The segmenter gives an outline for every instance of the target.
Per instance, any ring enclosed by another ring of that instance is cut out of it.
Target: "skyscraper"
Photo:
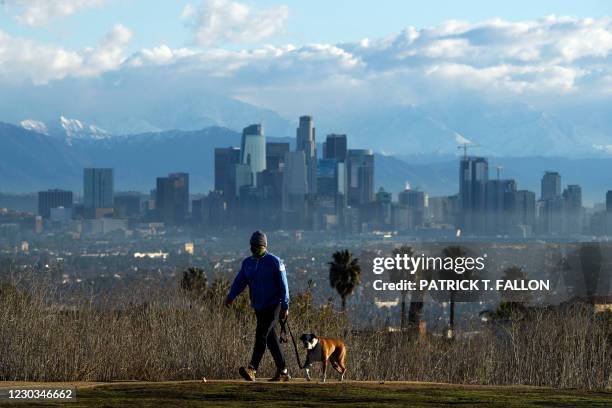
[[[296,151],[303,151],[305,159],[307,175],[307,194],[312,195],[316,194],[316,176],[317,157],[316,148],[316,131],[314,125],[312,116],[301,116],[299,119],[299,126],[296,130]]]
[[[273,143],[266,143],[266,169],[274,171],[279,171],[284,165],[285,159],[285,155],[290,149],[289,143],[271,142]]]
[[[302,228],[305,222],[306,208],[307,180],[307,174],[305,156],[303,151],[296,151],[292,152],[287,152],[285,158],[285,166],[282,191],[283,195],[283,201],[282,206],[284,214],[286,214],[286,220],[285,225],[288,227]]]
[[[561,194],[561,175],[557,172],[546,171],[542,178],[541,183],[541,200],[538,205],[539,209],[539,232],[545,234],[560,234],[563,230],[563,211],[564,203]]]
[[[568,185],[566,189],[563,191],[564,209],[564,220],[565,232],[569,234],[582,234],[582,191],[580,185]]]
[[[367,204],[374,200],[374,156],[372,151],[368,149],[349,149],[347,156],[347,166],[348,204],[352,206],[357,206]]]
[[[428,196],[424,191],[409,189],[411,188],[407,186],[405,190],[398,193],[398,205],[408,210],[409,221],[405,225],[410,228],[418,227],[422,227],[425,221],[426,211],[428,207]]]
[[[252,185],[256,187],[257,174],[265,170],[266,168],[266,146],[263,128],[262,124],[254,124],[243,128],[240,157],[240,163],[248,165],[250,168],[252,181]]]
[[[141,197],[140,193],[136,192],[124,192],[115,194],[114,199],[114,218],[128,218],[138,216],[141,212]]]
[[[460,160],[459,179],[460,190],[459,193],[459,227],[464,231],[470,233],[483,233],[485,229],[486,191],[486,185],[488,181],[488,162],[486,158],[465,156]]]
[[[516,219],[517,225],[521,225],[529,227],[532,232],[535,227],[536,201],[536,195],[534,192],[526,190],[520,190],[516,192],[515,204],[516,212],[517,212]]]
[[[240,149],[236,147],[228,147],[226,148],[215,148],[214,157],[214,173],[215,183],[214,187],[215,191],[223,192],[223,194],[231,196],[235,194],[235,177],[233,176],[235,164],[240,163]]]
[[[330,134],[327,135],[323,150],[323,158],[328,159],[334,159],[340,162],[345,162],[347,157],[347,139],[346,135],[342,134]]]
[[[113,206],[114,186],[114,182],[113,169],[109,168],[84,168],[84,202],[83,204],[86,218],[97,218],[108,213],[112,213]]]
[[[555,172],[547,171],[542,178],[541,183],[541,200],[546,200],[562,196],[561,195],[561,177],[559,173]]]
[[[335,207],[338,193],[338,162],[334,159],[320,159],[317,166],[317,192],[318,204],[321,205]]]
[[[56,189],[52,190],[42,191],[38,192],[38,215],[46,219],[50,218],[51,213],[51,209],[60,207],[67,208],[72,208],[73,204],[73,193],[70,191]]]
[[[508,233],[515,222],[514,217],[516,214],[515,204],[516,182],[510,179],[506,180],[494,179],[496,180],[489,180],[486,185],[486,231],[490,234],[495,234]]]
[[[182,225],[185,223],[189,209],[189,175],[186,173],[175,173],[165,177],[161,177],[157,178],[156,193],[156,205],[157,219],[162,222],[169,225]]]

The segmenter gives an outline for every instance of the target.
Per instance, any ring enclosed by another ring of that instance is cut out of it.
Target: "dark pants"
[[[253,352],[250,364],[253,369],[257,370],[267,347],[270,351],[273,357],[276,366],[278,370],[282,370],[286,367],[278,336],[275,330],[276,324],[279,318],[280,308],[280,304],[275,306],[269,307],[263,310],[256,312],[257,322],[255,341]]]

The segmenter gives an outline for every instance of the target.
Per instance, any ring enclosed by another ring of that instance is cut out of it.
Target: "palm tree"
[[[353,254],[349,250],[345,249],[334,253],[332,262],[329,262],[330,282],[331,287],[335,288],[341,298],[342,304],[342,311],[346,311],[346,299],[348,295],[352,294],[354,290],[360,283],[361,268],[359,264],[358,258],[353,258]]]

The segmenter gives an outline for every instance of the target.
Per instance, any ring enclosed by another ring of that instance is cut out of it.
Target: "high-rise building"
[[[323,149],[323,159],[334,159],[340,162],[345,162],[347,158],[347,139],[346,135],[342,134],[329,134],[326,138]]]
[[[446,196],[438,197],[430,197],[428,201],[430,218],[432,223],[438,225],[453,225],[455,222],[457,198],[456,195],[451,197]]]
[[[282,170],[285,161],[285,157],[286,153],[290,151],[290,144],[282,142],[270,142],[266,144],[266,169],[274,171],[278,171]]]
[[[240,149],[237,147],[228,147],[226,148],[215,148],[214,157],[214,173],[215,183],[214,187],[215,191],[223,192],[223,194],[232,196],[236,193],[234,171],[235,165],[240,163]]]
[[[485,229],[486,187],[488,180],[488,162],[486,158],[480,157],[472,157],[466,156],[460,160],[459,177],[459,228],[468,233],[483,233]]]
[[[254,181],[253,178],[253,174],[251,168],[248,164],[236,164],[233,169],[232,176],[232,184],[234,188],[234,197],[240,197],[240,192],[243,188],[248,186],[252,186]]]
[[[84,200],[83,204],[86,218],[98,218],[104,215],[112,213],[113,206],[114,186],[114,182],[113,169],[109,168],[85,168],[83,182]]]
[[[603,223],[605,223],[604,229],[599,226],[599,230],[603,233],[608,235],[612,235],[612,190],[608,190],[606,193],[606,199],[605,208],[606,210],[602,217],[603,219]],[[595,228],[591,229],[598,229],[598,225],[594,225]]]
[[[70,191],[55,189],[54,190],[40,191],[38,193],[38,215],[45,219],[49,219],[51,215],[51,209],[62,207],[68,209],[73,207],[73,193]]]
[[[296,131],[296,151],[300,151],[304,152],[307,176],[307,194],[312,195],[316,194],[316,176],[317,157],[316,146],[316,131],[314,125],[312,116],[301,116],[299,119],[299,125]]]
[[[534,192],[526,190],[520,190],[515,193],[516,196],[515,201],[516,214],[517,212],[516,219],[517,225],[527,226],[532,232],[535,227],[536,213],[536,195]]]
[[[558,234],[562,233],[564,229],[563,224],[563,214],[564,200],[561,196],[561,175],[557,172],[546,171],[541,180],[541,199],[538,205],[539,213],[538,212],[539,228],[539,232],[543,234]]]
[[[251,185],[256,186],[257,178],[257,174],[265,170],[266,168],[266,145],[263,127],[261,124],[254,124],[243,128],[240,156],[240,163],[248,165],[251,172]]]
[[[165,177],[161,177],[157,178],[156,191],[156,211],[158,221],[163,222],[168,225],[183,225],[186,221],[189,210],[189,175],[186,173],[175,173]]]
[[[116,193],[114,197],[114,218],[129,218],[138,216],[141,212],[141,197],[140,193],[136,192],[124,192],[120,193]]]
[[[414,190],[407,186],[404,190],[398,193],[398,205],[407,209],[408,211],[409,220],[405,223],[408,228],[422,227],[425,221],[426,213],[428,206],[428,196],[425,192],[418,190]]]
[[[563,191],[564,209],[565,233],[576,235],[582,233],[582,218],[583,214],[582,203],[582,191],[580,185],[568,185],[566,189]]]
[[[319,205],[330,206],[335,208],[337,197],[339,193],[338,172],[338,162],[334,159],[320,159],[317,166],[317,197]]]
[[[516,194],[516,182],[513,180],[504,180],[497,179],[486,182],[486,231],[490,234],[497,234],[508,233],[516,223],[515,217],[516,213],[515,192]]]
[[[559,173],[555,172],[547,171],[542,178],[541,183],[541,200],[546,200],[556,198],[561,196],[561,177]]]
[[[352,206],[358,206],[370,203],[374,200],[374,156],[372,151],[368,149],[349,149],[347,156],[347,180],[348,204]]]
[[[307,172],[304,151],[296,151],[294,152],[287,152],[285,158],[285,166],[282,191],[283,195],[283,201],[282,205],[283,211],[286,215],[286,226],[299,228],[303,227],[306,211],[307,179]]]

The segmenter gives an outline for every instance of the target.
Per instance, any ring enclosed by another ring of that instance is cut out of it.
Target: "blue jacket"
[[[248,284],[249,288],[251,304],[255,311],[260,311],[268,307],[280,304],[283,310],[287,310],[289,301],[289,293],[285,267],[281,259],[267,251],[262,257],[258,258],[251,256],[244,259],[239,272],[233,282],[228,298],[233,301],[244,289]]]

